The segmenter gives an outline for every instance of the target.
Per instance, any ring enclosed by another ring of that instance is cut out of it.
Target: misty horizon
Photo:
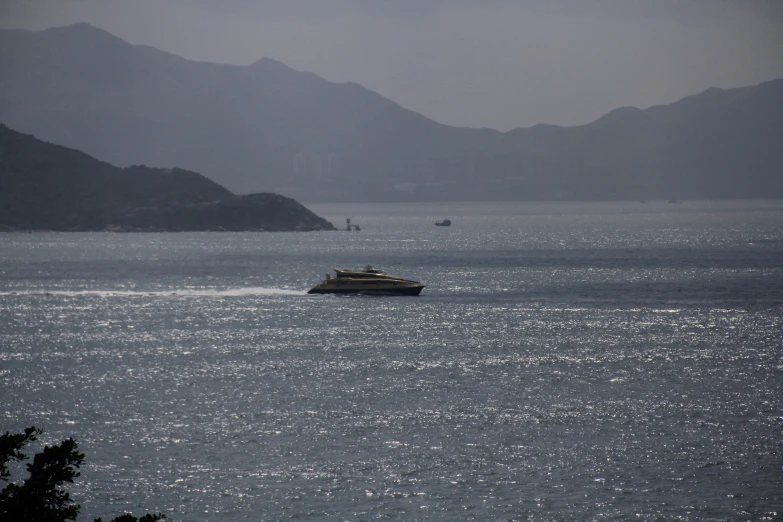
[[[83,22],[98,27],[134,45],[147,45],[189,60],[246,66],[266,57],[337,83],[354,82],[433,120],[450,126],[507,130],[545,124],[570,127],[590,123],[614,109],[629,106],[643,109],[672,102],[713,87],[727,89],[783,78],[783,37],[777,29],[783,19],[783,4],[771,2],[722,3],[708,2],[510,2],[498,0],[477,5],[467,2],[404,2],[389,4],[343,0],[326,3],[303,1],[280,4],[272,2],[232,2],[218,6],[207,2],[99,2],[80,0],[65,4],[44,0],[35,3],[11,1],[0,6],[0,28],[38,30]]]
[[[248,64],[239,64],[193,60],[184,57],[168,51],[143,44],[132,44],[113,34],[105,29],[86,22],[77,22],[64,26],[56,26],[38,30],[22,30],[30,32],[41,32],[49,30],[64,29],[82,25],[97,29],[136,47],[149,47],[193,63],[209,63],[215,65],[226,65],[240,67],[252,67],[266,62],[281,65],[296,72],[316,74],[311,71],[294,69],[287,64],[270,56],[262,56]],[[514,127],[505,131],[493,128],[450,125],[432,118],[427,118],[447,126],[477,129],[481,128],[507,132],[534,127],[540,125],[567,128],[588,125],[604,117],[614,111],[630,108],[643,110],[671,104],[687,97],[694,96],[713,89],[726,90],[720,86],[710,86],[700,91],[687,94],[677,99],[668,101],[658,104],[642,107],[629,105],[613,107],[593,120],[587,122],[570,125],[562,125],[546,122],[541,122],[528,126]],[[349,80],[344,82],[335,82],[315,74],[320,78],[330,83],[339,84],[345,84],[358,83]],[[759,83],[783,79],[783,75],[779,78],[770,78]],[[404,109],[409,109],[395,100],[391,100]],[[742,85],[736,87],[747,87],[751,85]]]
[[[485,128],[453,127],[432,119],[355,82],[333,83],[314,73],[298,71],[274,59],[260,59],[248,67],[195,62],[150,46],[134,45],[92,25],[83,23],[36,32],[0,29],[0,118],[8,127],[60,145],[76,148],[119,167],[139,164],[187,169],[204,175],[235,193],[275,192],[302,201],[355,201],[633,199],[755,197],[782,193],[776,166],[780,164],[779,134],[783,79],[732,89],[712,88],[663,105],[643,109],[617,106],[590,123],[578,126],[537,125],[505,133]]]

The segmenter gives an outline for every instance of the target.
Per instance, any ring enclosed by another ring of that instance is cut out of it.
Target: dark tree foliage
[[[20,484],[10,481],[11,472],[9,466],[10,462],[27,460],[27,456],[23,451],[26,445],[35,440],[44,431],[33,427],[28,427],[21,433],[6,433],[0,436],[0,480],[5,481],[5,486],[0,492],[0,520],[12,522],[63,522],[76,519],[81,505],[73,503],[68,492],[61,487],[67,483],[73,483],[73,479],[80,476],[79,469],[84,461],[84,454],[78,451],[78,443],[70,438],[52,446],[45,446],[41,452],[35,454],[32,462],[25,466],[30,476]],[[156,522],[166,517],[162,514],[148,514],[139,518],[127,513],[114,518],[111,522]],[[94,522],[103,522],[100,518]]]
[[[20,461],[26,458],[21,449],[29,442],[37,440],[37,435],[43,433],[43,431],[34,427],[29,427],[25,429],[24,433],[14,434],[7,432],[2,436],[0,436],[0,479],[7,483],[9,481],[10,471],[8,467],[9,462],[14,461]]]
[[[139,518],[129,513],[124,514],[119,516],[109,522],[156,522],[166,517],[162,514],[147,514]],[[96,522],[102,522],[102,518],[98,518],[93,521]]]

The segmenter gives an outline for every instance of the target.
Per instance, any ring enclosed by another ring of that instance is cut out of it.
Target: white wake
[[[260,287],[247,287],[243,288],[234,288],[222,290],[212,289],[184,289],[149,291],[121,290],[78,290],[74,291],[60,290],[34,290],[0,291],[0,296],[18,295],[23,296],[43,296],[47,295],[77,297],[84,296],[105,297],[226,297],[263,296],[302,296],[307,295],[307,290],[293,290],[280,288]]]

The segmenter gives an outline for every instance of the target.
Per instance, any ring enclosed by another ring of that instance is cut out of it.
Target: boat
[[[441,221],[437,221],[435,222],[435,226],[449,226],[451,225],[451,221],[447,218]]]
[[[351,223],[351,218],[347,218],[346,221],[346,231],[350,231],[354,230],[355,231],[360,231],[361,229],[359,225]]]
[[[327,273],[325,278],[320,283],[309,290],[307,294],[358,294],[381,295],[419,295],[425,285],[417,281],[410,280],[388,274],[381,270],[375,269],[370,265],[366,265],[362,271],[356,271],[345,268],[334,268],[336,276],[332,277]]]

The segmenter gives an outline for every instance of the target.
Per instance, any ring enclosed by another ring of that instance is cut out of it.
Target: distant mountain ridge
[[[200,174],[180,169],[155,169],[140,165],[121,169],[95,159],[80,151],[40,141],[34,137],[16,132],[0,123],[0,231],[47,229],[61,231],[196,231],[219,230],[241,231],[334,230],[333,225],[293,200],[276,194],[257,194],[238,196]]]
[[[336,84],[265,57],[248,67],[189,61],[151,47],[131,45],[98,28],[84,23],[37,32],[0,30],[0,122],[44,139],[80,149],[119,166],[140,163],[161,167],[176,166],[197,171],[236,192],[274,191],[305,201],[395,201],[560,199],[633,199],[783,197],[783,147],[783,79],[738,89],[711,89],[668,105],[646,109],[620,108],[587,125],[568,127],[541,125],[502,133],[491,129],[458,128],[440,124],[354,83]]]

